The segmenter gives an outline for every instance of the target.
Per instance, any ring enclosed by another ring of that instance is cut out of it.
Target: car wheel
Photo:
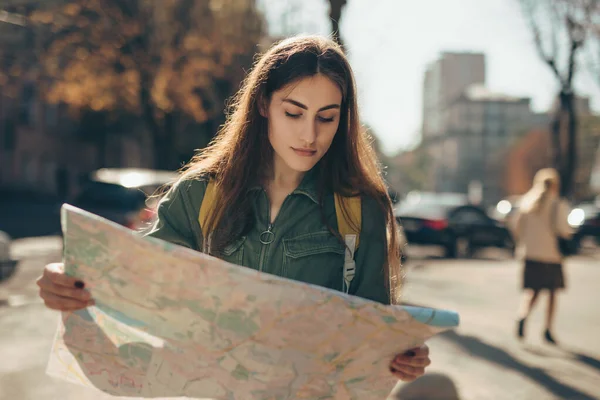
[[[470,243],[470,240],[466,237],[458,237],[455,242],[456,252],[456,257],[459,258],[471,258],[472,254],[472,247]]]
[[[506,238],[505,238],[503,243],[500,247],[503,249],[507,250],[509,254],[513,257],[515,257],[516,253],[516,245],[512,239],[508,237]]]
[[[448,258],[452,258],[452,259],[457,257],[456,246],[456,240],[454,239],[451,243],[446,245],[445,248],[445,257]]]
[[[473,249],[471,245],[470,240],[466,237],[457,237],[452,240],[452,242],[446,246],[445,250],[445,254],[447,258],[471,258],[473,253]]]
[[[579,253],[581,249],[582,238],[579,236],[575,236],[570,243],[569,250],[570,255],[575,255]]]

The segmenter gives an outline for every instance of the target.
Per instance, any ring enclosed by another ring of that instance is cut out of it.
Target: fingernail
[[[413,357],[417,354],[413,351],[408,351],[404,353],[406,354],[405,355],[409,357]]]
[[[74,285],[75,287],[79,289],[83,289],[85,285],[83,281],[76,281]]]

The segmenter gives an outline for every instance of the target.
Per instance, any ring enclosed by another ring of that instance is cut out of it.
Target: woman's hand
[[[63,311],[73,311],[85,308],[94,304],[90,294],[87,290],[84,290],[85,284],[80,280],[66,275],[64,271],[64,263],[53,263],[45,266],[43,274],[36,282],[40,289],[39,294],[48,308]]]
[[[394,376],[403,381],[408,382],[415,380],[424,374],[425,368],[431,364],[429,356],[429,349],[427,345],[424,345],[418,348],[412,349],[403,354],[399,354],[394,358],[390,364],[390,370]]]

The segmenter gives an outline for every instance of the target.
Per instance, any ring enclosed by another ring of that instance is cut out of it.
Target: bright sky
[[[349,50],[350,60],[356,75],[362,119],[372,127],[381,141],[386,152],[391,155],[418,142],[421,123],[422,83],[426,67],[444,51],[474,51],[486,53],[487,85],[492,90],[531,98],[535,111],[546,111],[553,101],[558,86],[548,67],[539,59],[517,0],[348,0],[342,19],[341,34]],[[330,28],[327,17],[328,7],[325,0],[262,0],[267,6],[267,14],[273,34],[290,33],[328,33]],[[580,94],[591,96],[593,109],[600,110],[600,82],[593,80],[587,72],[582,70],[576,78],[575,85]],[[284,17],[287,9],[289,18]]]

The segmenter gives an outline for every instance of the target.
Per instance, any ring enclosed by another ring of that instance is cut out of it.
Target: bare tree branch
[[[588,35],[587,20],[591,8],[596,6],[597,0],[519,0],[522,6],[523,13],[529,24],[534,38],[536,49],[541,58],[550,68],[560,85],[560,90],[557,96],[557,105],[551,125],[554,165],[559,170],[563,184],[561,188],[563,195],[567,196],[571,194],[573,189],[576,157],[577,125],[577,116],[575,108],[575,96],[573,82],[578,66],[578,54],[585,44]],[[544,47],[544,39],[542,30],[539,25],[545,22],[550,22],[547,33],[552,49],[551,54],[546,54]],[[563,65],[565,71],[561,71]]]
[[[540,57],[551,69],[557,78],[562,82],[562,75],[558,69],[556,61],[558,52],[557,37],[556,32],[552,32],[551,36],[552,50],[548,55],[545,51],[542,39],[542,33],[539,25],[536,20],[536,10],[538,5],[538,2],[534,0],[520,0],[525,17],[532,32],[536,49]],[[552,6],[552,11],[556,12],[554,6]]]

